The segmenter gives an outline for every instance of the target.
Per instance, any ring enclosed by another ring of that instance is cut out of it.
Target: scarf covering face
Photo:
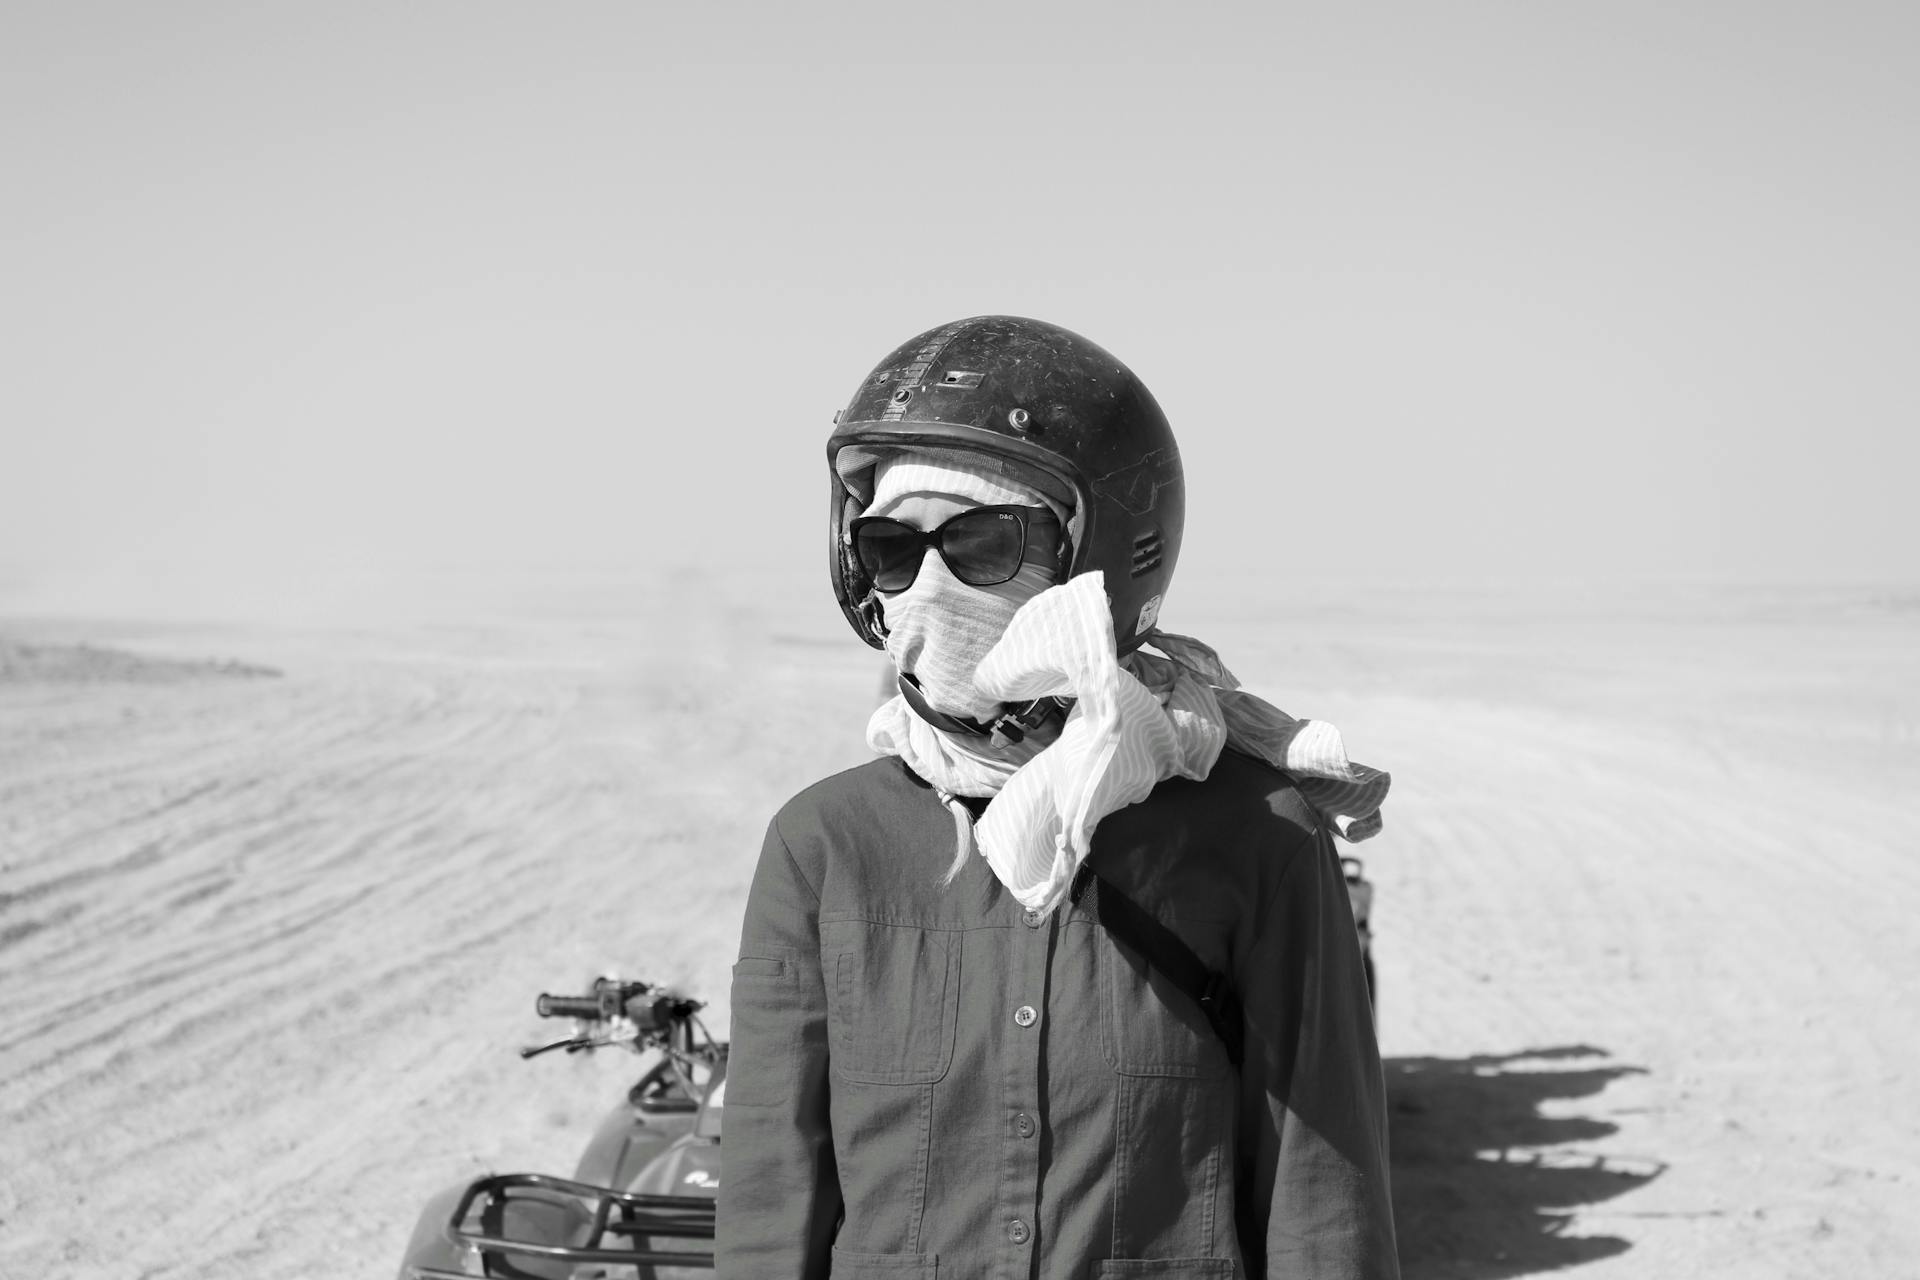
[[[912,674],[930,705],[943,713],[979,720],[994,713],[1000,700],[979,689],[974,677],[981,660],[1005,632],[1018,607],[1051,584],[1052,574],[1048,567],[1024,563],[1011,581],[991,587],[972,587],[956,579],[939,555],[926,556],[913,582],[904,591],[880,594],[887,651],[897,671]],[[934,499],[941,510],[956,500],[967,506],[1048,506],[1039,493],[1006,477],[952,470],[908,455],[881,463],[876,469],[874,496],[863,515],[917,514],[917,500]]]
[[[1226,745],[1261,759],[1288,774],[1328,828],[1349,841],[1363,840],[1381,830],[1380,808],[1390,786],[1390,775],[1349,761],[1337,729],[1323,722],[1297,720],[1240,688],[1213,649],[1198,640],[1153,630],[1144,641],[1164,657],[1139,650],[1118,659],[1103,575],[1094,570],[1021,601],[951,581],[955,590],[926,593],[915,626],[925,636],[947,627],[964,638],[953,671],[970,665],[979,707],[1056,695],[1076,700],[1056,740],[1041,743],[1032,736],[1008,749],[935,730],[897,696],[873,713],[867,743],[877,752],[898,757],[934,788],[955,816],[957,870],[974,845],[1004,886],[1028,909],[1052,911],[1090,851],[1093,829],[1109,814],[1144,798],[1161,780],[1174,777],[1204,780]],[[871,513],[880,513],[910,491],[933,492],[993,505],[1010,499],[979,495],[1010,492],[1006,475],[972,467],[966,454],[942,454],[937,461],[880,462]],[[993,797],[976,826],[959,797]],[[884,600],[890,633],[900,605],[920,584]],[[982,639],[1004,615],[1004,627],[982,647]],[[937,563],[937,555],[921,569],[922,580]],[[1036,503],[1031,492],[1011,501]]]

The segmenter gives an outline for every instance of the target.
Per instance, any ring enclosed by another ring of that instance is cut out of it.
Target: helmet
[[[876,459],[899,449],[962,449],[994,460],[1070,500],[1068,578],[1095,569],[1104,571],[1119,654],[1131,653],[1154,625],[1180,549],[1184,507],[1183,471],[1171,428],[1153,396],[1128,368],[1096,344],[1059,326],[1020,317],[986,315],[944,325],[901,344],[866,377],[836,420],[828,445],[830,477],[830,561],[836,597],[854,630],[871,646],[884,647],[884,632],[872,587],[849,544],[848,523],[863,510],[872,491],[871,468]]]

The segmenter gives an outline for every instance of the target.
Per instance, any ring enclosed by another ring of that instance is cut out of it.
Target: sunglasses
[[[916,578],[927,547],[934,547],[956,579],[975,588],[997,585],[1012,580],[1024,562],[1049,563],[1057,561],[1060,545],[1058,520],[1049,509],[1016,506],[983,506],[959,513],[928,532],[888,517],[864,516],[849,522],[849,539],[860,564],[876,589],[891,593],[907,589]]]

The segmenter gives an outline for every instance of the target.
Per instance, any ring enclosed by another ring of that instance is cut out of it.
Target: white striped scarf
[[[1032,742],[1004,755],[969,746],[923,722],[898,696],[878,708],[869,724],[868,742],[877,752],[899,756],[938,791],[954,813],[959,846],[956,868],[974,843],[1001,882],[1024,906],[1046,912],[1057,906],[1088,853],[1093,830],[1105,816],[1142,799],[1162,780],[1172,777],[1205,779],[1225,745],[1258,757],[1287,773],[1332,832],[1354,842],[1378,833],[1390,775],[1349,760],[1337,729],[1323,722],[1297,720],[1247,692],[1210,647],[1197,640],[1154,630],[1145,640],[1165,657],[1139,651],[1118,659],[1103,574],[1095,570],[1043,591],[1022,605],[978,669],[976,684],[999,701],[1020,702],[1048,695],[1076,699],[1057,740],[1036,751]],[[976,826],[957,796],[993,796]]]

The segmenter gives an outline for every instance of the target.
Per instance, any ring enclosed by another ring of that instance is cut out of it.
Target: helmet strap
[[[1072,700],[1048,696],[1017,705],[1002,704],[1004,710],[991,720],[981,721],[940,712],[929,705],[914,676],[900,672],[897,682],[901,694],[919,717],[936,729],[965,736],[988,739],[999,748],[1021,742],[1026,735],[1056,719],[1063,719]]]

